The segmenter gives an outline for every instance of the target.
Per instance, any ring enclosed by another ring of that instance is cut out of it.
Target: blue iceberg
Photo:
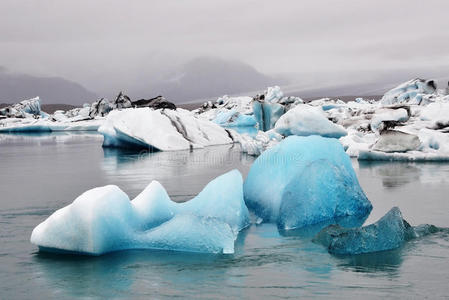
[[[395,249],[401,247],[406,241],[436,232],[440,229],[432,225],[424,224],[413,228],[408,222],[404,220],[398,207],[394,207],[375,223],[364,227],[354,228],[345,228],[338,225],[332,225],[325,228],[315,236],[314,242],[321,244],[326,247],[329,252],[333,254],[339,254],[343,255],[369,253]]]
[[[362,217],[368,215],[371,210],[372,206],[360,186],[348,155],[344,151],[343,147],[336,139],[317,136],[300,137],[296,136],[290,136],[274,147],[262,153],[253,164],[244,183],[244,195],[246,204],[259,217],[265,222],[277,223],[280,229],[287,230],[298,228],[348,216],[357,216]]]
[[[233,253],[235,240],[239,231],[250,225],[248,210],[243,200],[242,177],[238,171],[234,170],[223,175],[210,182],[194,199],[183,203],[176,203],[171,200],[162,185],[154,181],[131,202],[125,193],[116,186],[111,185],[92,189],[84,193],[67,206],[55,212],[33,230],[30,241],[44,251],[63,252],[98,255],[114,251],[129,249],[157,249],[209,253]]]

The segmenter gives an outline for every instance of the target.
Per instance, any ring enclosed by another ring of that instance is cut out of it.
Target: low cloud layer
[[[359,74],[370,74],[363,77],[373,78],[400,70],[404,76],[419,76],[441,72],[449,59],[448,2],[444,1],[378,1],[372,2],[351,0],[333,1],[175,1],[74,1],[37,0],[33,1],[2,0],[0,4],[0,11],[4,12],[0,21],[0,64],[15,72],[41,76],[57,76],[78,82],[96,94],[109,96],[121,89],[139,92],[144,82],[148,82],[148,93],[158,93],[149,89],[168,73],[180,71],[186,63],[198,57],[212,57],[241,62],[255,68],[257,72],[269,77],[289,76],[298,86],[348,84],[360,79]],[[234,80],[249,80],[243,76],[236,74]]]

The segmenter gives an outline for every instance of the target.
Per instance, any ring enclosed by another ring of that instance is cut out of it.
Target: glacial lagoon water
[[[174,201],[185,201],[195,196],[210,180],[227,171],[237,167],[245,177],[254,158],[240,153],[238,146],[222,146],[192,151],[149,153],[102,149],[102,137],[96,134],[70,134],[20,135],[0,135],[0,299],[126,298],[130,297],[163,299],[171,297],[228,299],[233,298],[296,298],[300,297],[337,298],[359,297],[374,298],[447,298],[449,294],[449,234],[445,232],[412,241],[400,249],[375,254],[343,257],[332,256],[322,247],[311,242],[310,233],[300,232],[290,235],[281,235],[273,224],[253,225],[242,233],[236,243],[236,253],[232,255],[211,255],[142,250],[118,252],[99,257],[69,256],[42,254],[29,241],[32,229],[56,210],[70,203],[83,192],[93,187],[115,183],[133,198],[152,180],[160,180]],[[360,163],[354,160],[353,164],[363,189],[375,207],[365,223],[373,223],[393,206],[399,206],[405,218],[412,224],[429,223],[442,227],[449,227],[449,164],[385,163]]]

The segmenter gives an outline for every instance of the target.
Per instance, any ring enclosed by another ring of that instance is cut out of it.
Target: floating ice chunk
[[[26,113],[33,115],[40,115],[42,111],[41,110],[41,105],[39,96],[31,99],[22,101],[15,105],[14,106],[15,109],[20,110]]]
[[[243,199],[242,178],[238,171],[234,170],[223,175],[210,182],[196,198],[184,203],[176,203],[171,201],[163,187],[157,182],[153,182],[131,202],[125,193],[116,186],[111,185],[90,190],[75,199],[73,203],[57,211],[34,229],[31,236],[31,242],[45,251],[58,251],[98,255],[113,251],[128,249],[160,249],[214,253],[233,253],[234,241],[239,231],[249,225],[249,214]]]
[[[376,111],[370,123],[371,128],[374,132],[376,130],[383,129],[380,127],[382,123],[383,122],[387,121],[392,122],[405,122],[410,119],[409,118],[409,114],[407,110],[403,108],[393,109],[388,109],[384,108]]]
[[[375,223],[361,228],[345,228],[338,225],[330,225],[315,236],[314,241],[321,244],[327,248],[330,253],[337,254],[355,254],[368,253],[396,249],[403,245],[406,241],[438,231],[437,227],[430,225],[423,225],[413,228],[408,222],[404,220],[398,207],[393,207],[390,211]]]
[[[372,149],[376,151],[389,152],[405,152],[415,150],[417,150],[421,143],[418,136],[410,134],[395,130],[386,130],[381,133],[380,138],[377,140]]]
[[[244,184],[244,191],[245,201],[248,207],[254,210],[255,214],[266,222],[276,222],[281,229],[293,229],[344,216],[363,216],[369,213],[373,207],[363,192],[359,184],[349,158],[338,140],[314,136],[304,137],[290,136],[274,147],[265,151],[257,159],[252,166]]]
[[[273,87],[268,87],[266,91],[265,92],[265,101],[270,102],[277,102],[283,97],[283,93],[278,85]]]
[[[40,97],[36,97],[31,99],[22,101],[16,104],[0,109],[0,115],[5,116],[11,118],[31,118],[45,113],[41,111]]]
[[[326,137],[330,137],[339,138],[347,134],[346,130],[341,126],[333,123],[327,119],[321,108],[317,107],[313,107],[305,104],[300,104],[283,115],[275,124],[275,130],[279,133],[285,136],[294,135],[302,136],[319,135]]]
[[[157,150],[166,150],[189,149],[190,145],[188,141],[181,135],[171,123],[169,119],[158,111],[142,108],[137,109],[129,109],[121,111],[112,111],[108,116],[104,125],[100,127],[98,131],[104,135],[104,139],[103,146],[127,147],[134,145],[137,147],[150,148],[154,148]]]
[[[420,105],[425,104],[429,102],[427,95],[433,94],[436,90],[435,84],[433,80],[418,79],[416,79],[405,82],[385,93],[380,102],[382,105],[403,104],[403,103]]]
[[[225,129],[212,122],[194,117],[190,112],[185,112],[181,110],[154,110],[146,108],[138,108],[136,109],[128,109],[121,111],[112,111],[108,116],[104,125],[100,127],[98,131],[104,135],[104,146],[125,147],[134,147],[147,148],[164,151],[175,150],[180,150],[194,148],[201,148],[207,146],[233,143]]]

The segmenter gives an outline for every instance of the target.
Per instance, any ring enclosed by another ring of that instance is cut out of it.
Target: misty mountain
[[[175,102],[181,103],[211,97],[221,96],[225,94],[233,94],[264,90],[267,86],[278,85],[287,83],[286,79],[279,77],[272,77],[261,73],[251,66],[239,61],[229,61],[213,57],[201,57],[192,60],[181,66],[176,70],[171,72],[159,81],[153,84],[152,90]]]
[[[98,98],[96,94],[88,90],[81,85],[75,82],[59,77],[40,77],[9,72],[4,69],[0,68],[0,103],[15,103],[22,100],[38,96],[40,97],[43,104],[60,103],[75,105],[81,105],[87,102],[92,102]]]

